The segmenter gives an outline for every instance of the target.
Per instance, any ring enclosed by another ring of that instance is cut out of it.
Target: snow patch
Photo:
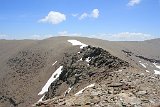
[[[70,94],[69,93],[73,87],[70,87],[65,91],[64,96],[66,96],[66,94]]]
[[[146,67],[143,63],[140,63],[145,69]]]
[[[146,70],[146,72],[151,72],[147,70]]]
[[[81,59],[76,62],[82,61],[82,57]]]
[[[73,87],[70,87],[68,90],[68,94],[70,92]]]
[[[154,70],[155,73],[154,74],[160,75],[160,71],[156,70]]]
[[[85,61],[87,62],[91,62],[89,61],[91,60],[89,56],[88,59],[87,57]]]
[[[51,65],[53,66],[58,62],[56,61]]]
[[[158,66],[157,63],[152,63],[154,64],[156,68],[160,69],[160,68],[159,64]]]
[[[38,102],[36,103],[41,102],[45,95],[43,95],[38,101]]]
[[[68,40],[68,43],[69,41],[72,45],[76,46],[74,45],[80,45],[80,49],[84,48],[82,47],[86,47],[89,46],[85,44],[80,42],[81,41],[73,40]]]
[[[81,90],[74,95],[77,96],[80,94],[82,94],[85,89],[90,88],[95,86],[95,83],[91,84]]]
[[[52,75],[42,89],[41,92],[38,93],[38,95],[42,95],[46,92],[47,92],[49,87],[52,82],[53,82],[58,78],[62,71],[63,66],[60,66]]]
[[[122,72],[122,70],[117,70],[120,72]]]

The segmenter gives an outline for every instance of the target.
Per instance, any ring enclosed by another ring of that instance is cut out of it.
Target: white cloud
[[[39,22],[47,22],[53,24],[58,24],[66,20],[66,15],[59,12],[51,11],[50,11],[47,16],[46,16],[42,19],[39,20]]]
[[[99,16],[99,10],[98,9],[94,9],[91,14],[91,17],[96,18],[100,17]]]
[[[8,36],[4,34],[0,34],[0,39],[3,39]]]
[[[39,40],[46,39],[47,38],[57,36],[53,34],[36,34],[30,35],[20,36],[18,37],[14,35],[8,34],[9,35],[4,35],[0,34],[0,39],[13,40],[21,40],[28,39]]]
[[[68,31],[61,31],[63,32],[58,32],[58,36],[81,36],[81,34],[79,33],[68,33]]]
[[[63,32],[58,32],[58,36],[65,36],[69,33],[66,31],[61,31]]]
[[[88,13],[84,12],[84,13],[80,15],[79,20],[80,20],[84,19],[88,17],[93,18],[98,18],[99,16],[99,10],[97,9],[93,9],[91,13]]]
[[[0,39],[12,40],[17,38],[13,35],[7,34],[0,34]]]
[[[89,16],[87,13],[83,13],[79,18],[79,20],[81,20]]]
[[[130,0],[128,4],[126,5],[130,6],[134,6],[140,3],[142,1],[140,0]]]
[[[68,31],[62,31],[60,32],[56,33],[58,34],[43,34],[45,35],[41,34],[36,34],[29,37],[27,38],[32,39],[40,40],[44,39],[57,36],[81,36],[81,34],[79,33],[68,33]]]
[[[139,33],[124,32],[120,33],[114,34],[108,34],[106,33],[102,34],[92,35],[92,37],[97,37],[95,38],[99,37],[97,38],[102,39],[113,41],[142,41],[151,39],[155,38],[155,37],[149,34]]]
[[[68,33],[68,31],[61,31],[63,32],[59,32],[56,34],[37,34],[29,36],[21,37],[17,38],[16,39],[14,35],[10,35],[0,34],[0,39],[5,39],[10,40],[17,39],[15,40],[30,39],[35,39],[40,40],[45,39],[50,37],[61,36],[73,36],[84,37],[95,38],[107,40],[114,41],[141,41],[153,39],[158,38],[155,36],[153,36],[149,34],[142,33],[126,32],[119,33],[113,34],[106,33],[102,33],[91,35],[86,35],[79,33]]]
[[[152,37],[150,34],[138,33],[122,32],[124,33],[115,34],[111,36],[113,36],[113,38],[117,38],[119,40],[132,41],[141,41],[149,39],[153,38]]]
[[[44,39],[49,38],[55,36],[51,34],[43,34],[45,35],[41,34],[35,34],[29,37],[29,39],[41,40]]]
[[[70,14],[74,17],[77,17],[78,15],[78,13],[74,14]]]

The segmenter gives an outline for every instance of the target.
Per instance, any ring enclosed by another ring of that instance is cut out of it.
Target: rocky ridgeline
[[[106,51],[101,48],[91,47],[93,46],[89,46],[84,48],[80,52],[71,54],[66,53],[63,58],[63,62],[61,63],[63,66],[63,71],[58,79],[52,83],[42,102],[37,103],[36,106],[47,107],[159,107],[160,97],[160,75],[153,75],[149,73],[144,72],[137,68],[129,66],[128,63],[116,57],[111,55],[110,53]],[[81,94],[76,95],[80,90],[89,85],[94,83],[95,85],[93,87],[87,88],[80,93]],[[70,87],[71,90],[69,92],[67,91]]]
[[[137,57],[143,60],[148,61],[152,63],[159,63],[160,65],[160,60],[158,60],[150,58],[145,57],[141,55],[137,55],[134,53],[128,50],[122,50],[122,52],[126,54],[128,57],[133,56]]]
[[[104,80],[100,82],[95,82],[95,86],[88,88],[81,93],[77,96],[73,94],[68,96],[55,96],[54,98],[43,101],[37,104],[36,106],[45,107],[160,107],[159,103],[160,101],[160,90],[159,92],[160,86],[160,82],[159,84],[160,79],[159,76],[157,76],[153,77],[153,75],[141,73],[137,70],[132,68],[127,68],[126,70],[120,71],[110,72],[108,73],[108,77]]]
[[[76,53],[65,53],[64,57],[63,58],[63,62],[60,64],[64,66],[63,67],[62,72],[58,79],[51,84],[43,100],[54,98],[54,97],[63,95],[65,96],[69,95],[74,94],[79,91],[79,90],[85,88],[83,87],[92,83],[99,82],[108,78],[110,72],[112,72],[116,71],[120,69],[124,69],[127,67],[129,67],[129,63],[120,59],[119,58],[112,55],[108,52],[105,50],[101,48],[91,47],[93,46],[87,46],[89,47],[84,47],[80,52]],[[65,92],[68,88],[72,88],[70,92],[71,93],[65,93]]]
[[[108,52],[105,50],[101,48],[91,47],[93,46],[89,46],[87,47],[82,49],[80,53],[82,54],[82,60],[86,60],[84,59],[88,58],[90,59],[89,64],[90,65],[94,65],[92,66],[100,68],[103,67],[107,69],[112,69],[117,70],[121,67],[125,67],[127,66],[128,68],[129,64],[128,63],[120,59],[119,58],[112,55]]]

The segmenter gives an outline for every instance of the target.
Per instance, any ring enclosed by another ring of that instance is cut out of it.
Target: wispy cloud
[[[79,20],[80,20],[84,19],[88,17],[93,18],[98,18],[99,16],[99,10],[97,9],[93,9],[91,13],[88,13],[84,12],[84,13],[80,15]]]
[[[6,34],[0,33],[0,39],[11,40],[19,39],[20,38],[16,38],[16,36],[10,34]]]
[[[28,38],[31,39],[40,40],[44,39],[55,36],[52,34],[35,34],[33,35],[32,35]]]
[[[79,33],[70,33],[67,31],[61,31],[63,32],[58,32],[58,36],[81,36],[81,34]]]
[[[47,16],[45,16],[42,20],[41,18],[38,22],[46,23],[57,24],[58,24],[66,20],[66,15],[59,12],[51,11],[50,11]]]
[[[29,37],[27,38],[32,39],[40,40],[44,39],[57,36],[81,36],[81,34],[79,33],[70,33],[67,31],[62,31],[60,32],[56,33],[58,34],[36,34],[32,35]]]
[[[69,33],[66,31],[61,31],[63,32],[58,32],[58,36],[74,36],[89,37],[101,39],[113,41],[142,41],[156,38],[156,37],[149,34],[134,32],[124,32],[112,34],[106,33],[102,33],[90,35],[86,35],[84,36],[83,34],[79,33]]]
[[[94,9],[91,14],[91,17],[96,18],[100,17],[99,16],[99,10],[98,9]]]
[[[126,5],[130,6],[134,6],[140,3],[142,1],[140,0],[130,0],[128,4]]]
[[[3,38],[9,37],[5,34],[0,34],[0,39],[5,39]]]
[[[155,37],[149,34],[142,33],[128,32],[121,32],[123,33],[110,34],[104,33],[102,34],[92,35],[92,37],[98,37],[99,39],[103,39],[113,41],[142,41],[151,39],[155,38]]]
[[[74,13],[76,14],[70,14],[74,17],[77,17],[78,15],[78,13]]]
[[[13,40],[22,40],[27,39],[40,40],[51,37],[55,36],[56,35],[50,34],[35,34],[27,36],[16,37],[15,35],[7,34],[0,34],[0,39]]]
[[[68,31],[62,31],[57,33],[59,34],[57,35],[61,35],[64,36],[68,34]]]
[[[89,15],[87,13],[83,13],[79,18],[79,20],[81,20],[87,18]]]
[[[87,35],[85,34],[85,36],[84,35],[84,34],[78,33],[71,33],[67,31],[63,30],[65,31],[59,32],[56,34],[36,34],[29,36],[27,36],[27,38],[22,37],[18,38],[14,38],[16,37],[12,35],[0,34],[0,39],[5,39],[10,40],[17,39],[15,40],[28,39],[33,39],[40,40],[45,39],[50,37],[61,36],[70,36],[86,37],[96,38],[105,40],[116,41],[141,41],[148,40],[156,38],[157,37],[149,34],[142,33],[132,32],[125,32],[112,34],[106,33],[100,33],[91,35]]]

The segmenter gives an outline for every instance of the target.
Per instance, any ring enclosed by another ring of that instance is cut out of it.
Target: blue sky
[[[160,38],[160,0],[0,0],[0,39],[6,38],[9,39],[37,38],[43,38],[52,36],[57,35],[86,36],[93,37],[100,37],[105,39],[114,40],[124,40],[124,38],[128,38],[125,40],[138,40],[138,39],[142,40],[152,38]]]

